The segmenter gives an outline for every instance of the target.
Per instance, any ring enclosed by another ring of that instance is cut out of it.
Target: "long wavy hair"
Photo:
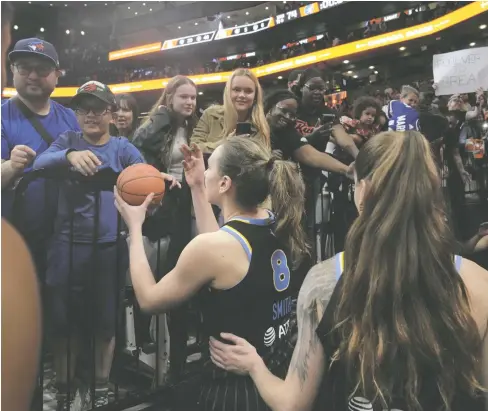
[[[393,133],[384,131],[365,143],[355,162],[357,181],[366,180],[366,189],[362,212],[348,233],[345,249],[345,266],[339,302],[335,310],[335,322],[341,343],[332,360],[345,360],[349,373],[358,383],[355,390],[379,400],[387,409],[394,394],[403,396],[409,410],[423,410],[418,398],[424,375],[430,375],[446,410],[450,410],[455,391],[472,392],[481,389],[478,379],[481,354],[481,337],[471,314],[467,290],[453,262],[454,242],[446,222],[440,179],[427,140],[418,132]]]
[[[170,79],[160,98],[159,98],[150,111],[149,114],[144,121],[141,127],[145,127],[153,116],[160,110],[160,106],[164,106],[168,112],[170,119],[170,127],[169,134],[174,138],[177,131],[178,125],[177,117],[174,112],[172,106],[173,98],[178,88],[184,85],[190,85],[197,89],[196,85],[189,77],[178,75]],[[198,118],[196,114],[196,106],[195,110],[191,116],[187,118],[183,127],[186,129],[187,142],[192,134],[194,128],[198,122]],[[168,154],[172,143],[172,139],[168,139],[164,143],[161,153],[161,158],[164,159]]]
[[[279,160],[271,161],[271,152],[263,142],[244,137],[234,136],[225,140],[223,147],[223,152],[219,160],[220,175],[230,177],[235,186],[236,196],[236,202],[245,210],[252,210],[262,204],[269,195],[276,218],[275,234],[287,247],[295,267],[300,263],[305,255],[309,254],[309,246],[302,222],[304,211],[304,205],[305,185],[296,164],[292,162]]]
[[[162,106],[166,107],[171,117],[175,117],[171,115],[172,111],[172,102],[175,94],[177,90],[180,86],[186,85],[190,85],[197,89],[196,85],[190,78],[181,75],[177,75],[169,80],[161,96],[153,106],[143,124],[143,125],[147,123],[151,117],[159,111],[159,107]],[[196,114],[196,106],[195,111],[191,117],[187,121],[187,127],[191,127],[190,134],[191,136],[191,132],[198,121]]]
[[[264,142],[266,146],[271,147],[270,140],[270,131],[268,123],[266,119],[263,107],[263,91],[257,78],[253,72],[247,69],[241,68],[234,71],[227,82],[224,91],[224,102],[223,106],[224,110],[224,126],[221,135],[222,139],[232,134],[235,130],[237,125],[238,115],[231,98],[232,83],[235,77],[242,76],[248,77],[254,84],[256,92],[251,114],[251,122],[257,130],[264,138]]]

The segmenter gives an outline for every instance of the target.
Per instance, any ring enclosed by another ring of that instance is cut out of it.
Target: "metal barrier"
[[[30,172],[20,180],[15,190],[13,223],[25,237],[35,261],[41,288],[44,316],[44,341],[37,390],[32,407],[34,411],[59,409],[57,400],[66,402],[64,410],[93,409],[121,409],[147,401],[154,395],[171,398],[172,385],[179,381],[170,379],[169,346],[169,335],[166,315],[150,316],[140,312],[128,275],[127,237],[122,221],[113,204],[113,195],[107,208],[107,199],[112,192],[118,175],[110,171],[102,171],[94,177],[83,177],[78,173],[56,169]],[[194,333],[193,343],[182,352],[184,364],[188,357],[200,351],[197,339],[201,334],[199,314],[193,316],[191,303],[189,327]],[[23,223],[26,214],[34,207],[43,207],[45,221],[40,233],[35,233]],[[26,194],[34,182],[45,191],[45,205],[26,204]],[[92,232],[88,242],[78,242],[77,224],[91,211],[93,215],[89,222]],[[116,238],[109,243],[100,241],[102,227],[106,227],[107,219],[117,220]],[[61,235],[62,228],[54,203],[63,206],[69,205],[69,232]],[[103,382],[106,370],[111,368],[108,383],[108,405],[101,402],[97,382]],[[159,273],[164,244],[158,240],[154,272]],[[102,338],[103,327],[113,319],[113,338],[108,334]],[[77,210],[76,198],[84,199],[84,208]],[[82,406],[82,398],[89,399],[89,405]],[[113,358],[110,352],[114,346]],[[112,313],[110,300],[114,308]]]

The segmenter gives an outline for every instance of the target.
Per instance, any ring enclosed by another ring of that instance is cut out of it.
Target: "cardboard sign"
[[[449,53],[433,55],[433,72],[434,82],[437,84],[436,95],[446,95],[475,92],[480,87],[486,90],[488,89],[488,47],[482,47],[478,48],[471,48]]]

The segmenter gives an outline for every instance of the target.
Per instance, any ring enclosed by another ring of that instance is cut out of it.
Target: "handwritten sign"
[[[471,48],[449,53],[433,55],[433,72],[434,82],[437,84],[436,95],[448,95],[452,94],[473,92],[480,87],[488,90],[488,47],[483,47],[479,48]]]

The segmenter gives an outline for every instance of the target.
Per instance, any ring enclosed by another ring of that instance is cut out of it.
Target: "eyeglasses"
[[[278,110],[280,115],[287,118],[292,121],[296,121],[297,117],[296,113],[291,112],[284,108],[279,105],[276,105],[276,109]]]
[[[74,110],[77,115],[83,116],[87,115],[91,112],[94,116],[100,117],[110,112],[111,112],[110,108],[105,107],[103,108],[77,108]]]
[[[21,63],[17,63],[13,65],[15,66],[19,74],[23,76],[29,76],[34,70],[39,77],[46,77],[54,71],[55,67],[49,64],[35,64]]]
[[[313,85],[305,84],[305,86],[310,92],[314,92],[315,91],[319,92],[323,94],[325,94],[327,89],[325,87]]]

